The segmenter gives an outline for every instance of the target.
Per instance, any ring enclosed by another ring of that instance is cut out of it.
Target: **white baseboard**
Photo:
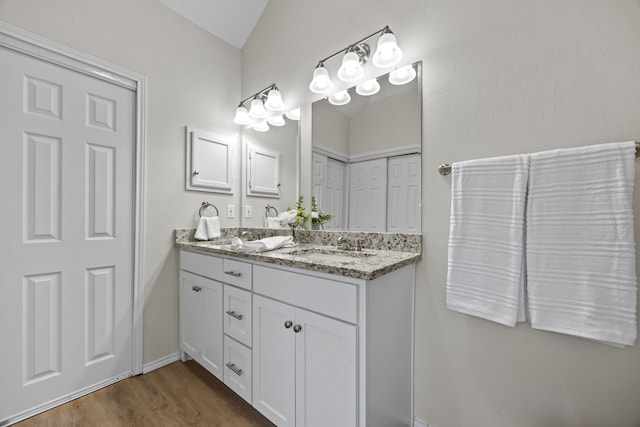
[[[145,374],[179,360],[179,353],[176,353],[169,355],[151,362],[144,364],[142,373]]]
[[[414,421],[414,427],[431,427],[427,423],[417,418],[415,418]]]

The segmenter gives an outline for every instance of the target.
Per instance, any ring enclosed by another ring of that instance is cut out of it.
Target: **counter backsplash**
[[[296,241],[301,244],[312,244],[332,246],[337,245],[338,238],[343,236],[352,242],[360,239],[363,249],[384,250],[406,252],[422,253],[422,234],[361,232],[339,231],[296,230]],[[292,231],[285,229],[276,229],[233,227],[231,228],[221,228],[221,239],[230,239],[239,235],[246,231],[251,233],[253,240],[278,235],[290,235]],[[175,243],[194,241],[195,229],[175,229]]]

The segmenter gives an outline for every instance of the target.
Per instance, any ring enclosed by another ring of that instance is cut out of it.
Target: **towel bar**
[[[439,174],[443,176],[446,176],[450,174],[452,170],[452,168],[451,164],[446,163],[441,165],[440,165],[438,169]],[[636,142],[635,157],[638,158],[640,157],[640,142]]]
[[[199,216],[202,217],[203,215],[203,211],[205,211],[207,207],[212,207],[215,209],[216,213],[215,217],[216,216],[219,216],[219,212],[216,206],[208,202],[204,201],[203,201],[201,206],[199,210]]]

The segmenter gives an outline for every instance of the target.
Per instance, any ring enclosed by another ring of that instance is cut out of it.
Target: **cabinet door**
[[[187,361],[187,355],[195,359],[199,358],[197,352],[199,348],[198,315],[201,310],[201,299],[196,291],[198,276],[184,271],[180,271],[179,315],[180,329],[180,338],[181,360]]]
[[[253,406],[271,421],[280,427],[295,425],[295,335],[292,328],[295,317],[295,308],[254,294],[253,305]]]
[[[248,148],[247,169],[247,194],[268,197],[279,197],[280,193],[280,152],[268,150],[251,144]]]
[[[233,172],[232,168],[233,160],[233,145],[217,136],[195,129],[187,128],[188,143],[187,147],[186,189],[231,194],[233,193]]]
[[[198,280],[201,288],[198,292],[201,299],[202,308],[198,326],[201,345],[199,362],[210,372],[219,379],[223,380],[223,373],[222,369],[223,363],[223,287],[222,283],[209,279],[200,277]]]
[[[298,308],[294,326],[296,342],[296,427],[356,426],[357,414],[357,386],[356,326],[315,314]]]

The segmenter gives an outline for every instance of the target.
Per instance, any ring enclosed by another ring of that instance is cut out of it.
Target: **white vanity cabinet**
[[[356,326],[254,294],[254,330],[255,334],[254,357],[254,395],[253,406],[278,426],[356,426],[357,374],[356,345]]]
[[[222,305],[223,287],[222,283],[185,271],[180,271],[180,329],[181,357],[184,362],[189,355],[219,379],[223,378],[222,366],[223,362],[222,331]]]
[[[359,279],[225,256],[199,254],[183,250],[181,254],[180,291],[180,342],[183,361],[189,355],[202,364],[279,427],[390,427],[411,426],[413,422],[413,334],[415,263],[405,266],[372,280]],[[215,339],[215,345],[205,341]]]

